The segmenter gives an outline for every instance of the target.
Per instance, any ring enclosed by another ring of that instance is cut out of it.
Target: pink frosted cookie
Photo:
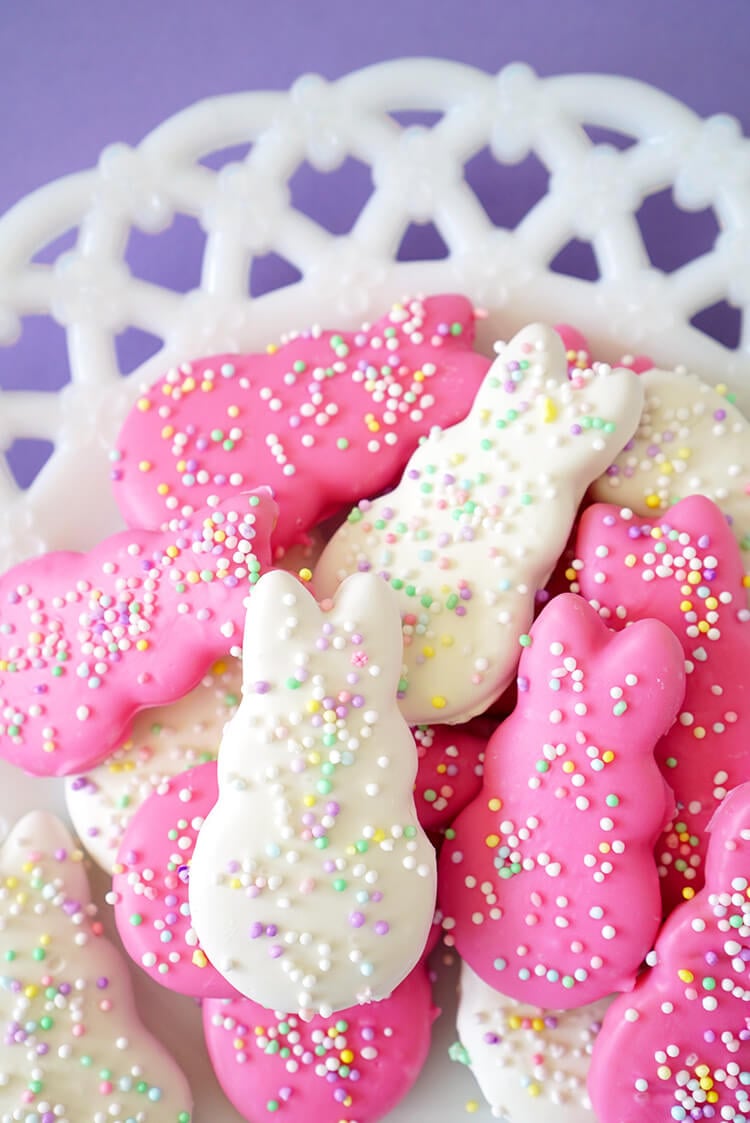
[[[499,993],[481,979],[464,963],[461,968],[460,995],[456,1022],[459,1042],[451,1051],[451,1056],[469,1066],[494,1115],[510,1123],[597,1123],[586,1086],[593,1047],[605,1013],[611,1002],[609,998],[569,1011],[548,1010],[522,1003]]]
[[[417,746],[418,764],[415,791],[416,808],[420,823],[426,831],[434,833],[443,830],[478,793],[482,784],[483,758],[486,739],[468,727],[435,726],[415,726],[412,731]]]
[[[657,1120],[712,1120],[746,1123],[750,1116],[750,952],[748,945],[750,926],[750,783],[736,788],[724,799],[711,823],[711,838],[707,856],[705,887],[694,898],[678,907],[667,920],[656,941],[651,969],[642,975],[631,994],[620,996],[610,1008],[594,1048],[589,1080],[590,1095],[600,1123],[653,1123]]]
[[[488,984],[521,1001],[566,1010],[630,987],[656,932],[661,913],[653,844],[675,806],[653,758],[654,743],[673,721],[684,692],[682,648],[667,627],[655,621],[642,621],[620,635],[611,632],[582,598],[565,593],[551,601],[522,642],[517,709],[500,726],[486,748],[483,792],[456,820],[441,852],[439,898],[445,926],[462,957]]]
[[[132,526],[158,526],[178,512],[189,513],[204,504],[210,494],[228,495],[269,484],[281,510],[273,538],[275,548],[284,549],[320,520],[365,495],[376,494],[392,483],[420,438],[433,427],[449,425],[464,416],[490,361],[473,351],[474,309],[462,296],[439,296],[397,304],[381,319],[354,332],[308,330],[260,354],[215,356],[180,365],[142,394],[119,436],[113,475],[118,505]]]
[[[243,656],[243,696],[238,712],[225,729],[218,757],[219,799],[199,831],[190,872],[189,897],[193,924],[208,958],[237,990],[270,1009],[323,1014],[389,995],[421,957],[432,921],[436,886],[435,853],[417,820],[413,794],[416,765],[415,742],[397,706],[396,694],[401,658],[401,631],[396,602],[387,586],[373,575],[358,574],[343,586],[330,610],[324,613],[307,590],[290,575],[279,570],[266,574],[256,586],[248,609]]]
[[[685,699],[676,723],[656,747],[656,758],[677,799],[677,816],[658,841],[656,853],[662,879],[662,895],[666,911],[688,898],[702,885],[708,822],[727,791],[750,776],[750,614],[746,607],[741,554],[725,518],[711,501],[698,495],[684,500],[656,519],[634,516],[631,511],[601,504],[591,507],[581,519],[576,546],[577,557],[568,573],[574,584],[613,628],[622,628],[633,621],[653,616],[670,627],[682,644],[687,672]]]
[[[435,1016],[426,966],[420,962],[388,999],[341,1011],[328,1019],[318,1015],[308,1022],[282,1012],[275,1013],[239,996],[228,1001],[209,999],[203,1003],[204,1029],[208,1048],[220,1085],[239,1112],[253,1123],[276,1113],[286,1123],[374,1123],[394,1108],[415,1082],[429,1052],[431,1024]]]
[[[143,1027],[136,1012],[125,962],[104,935],[92,904],[82,856],[62,823],[45,812],[31,812],[16,825],[0,850],[0,958],[3,964],[0,992],[0,1019],[4,1030],[0,1044],[0,1118],[31,1123],[118,1123],[191,1123],[191,1096],[186,1081],[168,1053]]]
[[[579,330],[568,324],[564,323],[555,325],[555,329],[560,336],[566,349],[566,357],[568,364],[569,374],[572,378],[576,372],[595,366],[600,360],[595,360],[592,355],[588,340]],[[630,369],[639,374],[653,368],[653,361],[646,355],[625,355],[619,359],[616,365]]]
[[[142,803],[155,792],[161,791],[169,778],[207,761],[215,761],[223,727],[235,712],[240,700],[241,672],[240,661],[229,655],[214,664],[195,689],[175,703],[141,712],[135,719],[127,740],[108,758],[89,772],[69,777],[66,781],[66,798],[68,810],[77,833],[89,853],[102,868],[111,873],[127,826]]]
[[[0,577],[0,756],[38,775],[63,775],[95,765],[120,743],[136,711],[173,700],[188,691],[240,633],[248,591],[269,559],[269,538],[277,506],[266,494],[228,499],[186,522],[178,518],[164,531],[126,531],[110,537],[87,554],[58,552],[23,562]]]
[[[114,870],[112,890],[107,901],[114,906],[118,930],[126,950],[133,960],[157,982],[169,989],[197,997],[229,997],[235,990],[211,965],[201,947],[192,927],[188,897],[190,868],[198,832],[218,798],[216,762],[209,762],[164,781],[156,792],[143,803],[126,828]]]
[[[506,346],[501,346],[465,420],[444,431],[433,431],[414,453],[397,488],[379,499],[360,503],[330,540],[315,568],[315,588],[321,597],[329,597],[347,574],[360,571],[376,572],[393,590],[401,612],[404,641],[404,671],[400,692],[402,711],[410,723],[461,722],[484,711],[512,681],[518,657],[518,639],[531,625],[536,591],[543,587],[564,547],[580,501],[590,481],[600,474],[633,433],[639,420],[643,390],[634,372],[604,366],[569,377],[563,343],[552,328],[539,324],[526,327]]]

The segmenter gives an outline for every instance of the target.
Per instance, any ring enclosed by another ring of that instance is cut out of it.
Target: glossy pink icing
[[[681,647],[668,629],[657,621],[643,621],[619,635],[610,631],[582,598],[565,593],[549,602],[523,642],[516,709],[499,727],[486,748],[483,791],[457,819],[440,855],[439,900],[445,927],[461,955],[488,984],[510,996],[545,1008],[564,1009],[589,1003],[613,991],[629,988],[656,932],[660,916],[658,877],[652,851],[656,836],[673,812],[673,800],[653,758],[653,744],[673,720],[685,689]]]
[[[704,888],[691,900],[678,907],[667,920],[656,941],[652,968],[641,976],[631,994],[620,996],[608,1011],[594,1048],[588,1086],[599,1123],[651,1123],[656,1120],[722,1120],[745,1123],[750,1115],[750,892],[750,782],[734,789],[721,804],[711,822]]]
[[[404,301],[374,323],[352,332],[309,330],[264,353],[213,356],[180,365],[142,394],[120,433],[113,476],[118,504],[130,525],[158,526],[175,512],[203,505],[210,494],[226,495],[263,484],[271,487],[281,510],[273,538],[274,548],[284,550],[325,517],[365,496],[375,495],[395,481],[419,439],[435,426],[452,425],[466,414],[490,361],[472,351],[475,312],[466,298],[451,295]]]
[[[592,506],[582,517],[577,537],[575,569],[568,571],[576,589],[592,602],[612,628],[620,629],[637,620],[652,616],[670,627],[681,642],[687,669],[685,700],[676,723],[656,747],[656,758],[677,799],[677,815],[657,843],[656,853],[662,878],[662,894],[666,912],[702,886],[709,821],[728,790],[750,777],[750,687],[747,668],[750,661],[750,614],[746,606],[744,568],[740,550],[724,516],[709,498],[694,495],[674,505],[667,513],[651,520],[603,503]]]
[[[433,1006],[427,969],[423,960],[394,991],[390,998],[342,1011],[327,1018],[317,1015],[307,1023],[292,1015],[276,1014],[243,997],[225,1001],[210,998],[203,1003],[204,1031],[209,1052],[220,1084],[238,1111],[253,1123],[277,1115],[287,1123],[374,1123],[393,1109],[413,1085],[429,1053],[431,1025],[437,1012]]]
[[[250,494],[226,500],[187,520],[177,519],[164,531],[130,530],[108,538],[89,553],[57,552],[21,563],[0,577],[0,756],[36,775],[62,775],[93,766],[120,743],[136,711],[174,700],[192,688],[210,666],[242,633],[247,593],[270,558],[269,540],[277,507],[267,494]]]
[[[126,829],[115,866],[110,901],[114,906],[116,922],[124,947],[133,960],[157,982],[171,990],[197,997],[228,997],[235,994],[234,988],[215,970],[203,951],[191,926],[188,893],[190,864],[199,828],[218,798],[216,762],[212,760],[165,781],[162,788],[146,799]]]
[[[421,825],[429,832],[441,832],[475,797],[481,788],[483,768],[483,754],[487,738],[474,731],[473,723],[468,726],[452,726],[434,725],[411,727],[417,745],[418,761],[415,789],[415,806]]]

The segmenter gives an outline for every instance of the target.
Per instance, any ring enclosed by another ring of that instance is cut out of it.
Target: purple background
[[[300,74],[311,70],[332,78],[373,62],[404,55],[448,57],[495,72],[510,61],[526,60],[542,75],[579,71],[628,74],[663,88],[703,115],[732,112],[750,135],[750,85],[746,51],[750,38],[750,0],[551,0],[271,0],[263,5],[251,0],[129,0],[123,5],[107,0],[6,0],[0,6],[0,93],[3,166],[0,178],[0,213],[33,188],[61,175],[92,166],[102,148],[116,139],[134,144],[163,119],[201,97],[244,89],[285,88]],[[641,217],[654,244],[654,264],[669,270],[711,245],[717,229],[711,214],[681,215],[666,196],[654,196]],[[0,387],[57,387],[67,380],[60,328],[33,323],[13,353],[0,350]],[[146,275],[183,290],[197,283],[198,231],[179,221],[169,235],[169,253],[157,252],[145,237],[131,249]],[[488,160],[477,159],[472,176],[494,220],[512,225],[544,187],[540,166],[528,161],[510,192],[499,185]],[[346,211],[317,176],[303,174],[294,185],[297,201],[333,228],[348,229]],[[25,484],[50,449],[20,441],[11,453],[11,467]],[[736,343],[737,313],[723,305],[704,316],[701,326],[730,344]],[[409,231],[401,256],[441,256],[441,247],[432,227]],[[259,265],[249,284],[257,292],[294,278],[287,265],[273,258]],[[122,339],[120,353],[124,368],[129,370],[155,349],[155,341],[137,334]],[[560,271],[592,275],[591,252],[579,244],[566,249],[557,264]],[[346,182],[352,215],[368,187],[354,171]]]

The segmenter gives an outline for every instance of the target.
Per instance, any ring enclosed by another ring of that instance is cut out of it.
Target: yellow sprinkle
[[[239,415],[240,411],[238,405],[232,405],[227,408],[227,413],[230,418],[236,419]]]
[[[550,423],[557,419],[558,413],[557,407],[553,399],[546,397],[542,399],[542,415],[544,423]]]
[[[432,697],[431,702],[433,708],[438,709],[442,709],[447,705],[446,700],[443,696],[437,695]]]
[[[213,390],[214,386],[213,382],[209,380],[204,380],[201,384],[200,388],[202,392],[209,392]]]
[[[186,575],[186,579],[188,583],[192,584],[196,584],[200,582],[200,574],[195,571],[189,571]]]
[[[710,1069],[706,1064],[701,1064],[696,1067],[695,1072],[698,1077],[701,1078],[709,1075]]]
[[[310,699],[306,704],[306,708],[307,712],[313,714],[319,711],[321,707],[321,703],[315,699]]]
[[[678,451],[677,455],[680,459],[685,460],[689,459],[692,453],[690,449],[686,448],[682,448]]]
[[[240,1038],[235,1038],[233,1042],[233,1047],[238,1051],[243,1049],[245,1045],[244,1039]]]
[[[682,889],[682,896],[684,900],[691,900],[695,895],[696,890],[692,886],[687,886]]]
[[[690,612],[693,607],[692,601],[686,599],[680,602],[680,610],[684,613]]]
[[[414,372],[413,376],[413,380],[420,383],[424,381],[426,377],[424,373],[421,369]]]
[[[31,873],[34,867],[33,863],[29,861],[25,861],[22,866],[22,872],[27,873]]]
[[[191,376],[187,376],[184,381],[181,388],[183,392],[190,392],[194,390],[196,385],[195,379]]]
[[[39,988],[34,984],[30,984],[24,988],[24,995],[28,998],[33,998],[37,996],[39,992]]]
[[[44,751],[48,753],[53,752],[55,748],[54,742],[49,741],[45,741],[42,746]]]
[[[40,946],[45,947],[49,946],[51,941],[51,937],[48,933],[44,933],[39,937],[39,941]]]
[[[162,393],[166,396],[171,396],[173,392],[173,386],[169,383],[164,383],[162,386]]]
[[[695,726],[693,729],[693,735],[696,739],[700,740],[704,739],[706,735],[706,731],[704,727],[700,726]]]
[[[502,801],[497,797],[492,797],[488,802],[488,807],[492,812],[499,811],[502,807]]]
[[[563,772],[568,773],[572,773],[575,769],[575,762],[571,760],[567,760],[563,763],[562,768]]]
[[[136,649],[141,652],[145,651],[149,649],[150,645],[148,641],[144,639],[141,639],[136,642]]]
[[[266,352],[269,354],[275,354],[278,349],[278,345],[273,343],[269,343],[266,347]]]
[[[528,1095],[532,1097],[537,1097],[540,1093],[541,1089],[538,1083],[533,1082],[527,1086],[527,1091]]]
[[[217,660],[214,664],[211,670],[214,675],[222,675],[227,669],[227,663],[223,660]]]
[[[476,1113],[479,1109],[479,1105],[478,1101],[474,1100],[468,1100],[465,1105],[465,1109],[467,1113]]]
[[[708,1103],[717,1103],[719,1098],[718,1093],[714,1090],[710,1090],[707,1094],[706,1098]]]
[[[143,397],[137,400],[137,407],[140,412],[145,412],[151,409],[151,401],[147,398]]]
[[[611,853],[611,845],[607,842],[600,842],[599,845],[599,852],[603,854]]]
[[[311,751],[308,756],[308,762],[313,765],[319,765],[321,760],[320,754],[316,751]]]
[[[380,843],[386,840],[386,832],[382,828],[378,828],[373,835],[373,841],[376,843]]]
[[[672,1075],[671,1070],[668,1066],[664,1065],[660,1065],[657,1069],[657,1075],[660,1079],[665,1081],[669,1079]]]
[[[174,559],[179,556],[179,549],[175,545],[171,545],[166,548],[165,552],[167,556]]]
[[[437,766],[436,771],[436,772],[440,774],[444,774],[447,770],[447,766],[443,763],[442,763]]]
[[[688,969],[680,969],[678,972],[678,978],[684,983],[690,983],[694,981],[694,976],[693,972]]]
[[[630,568],[634,567],[636,565],[637,559],[634,554],[629,554],[625,556],[624,561],[625,565]]]
[[[448,634],[444,634],[440,636],[440,640],[441,646],[448,647],[453,646],[454,642],[454,637]]]
[[[145,473],[151,471],[153,466],[151,462],[146,460],[140,461],[138,466],[140,471]]]
[[[162,483],[157,486],[157,494],[163,496],[168,494],[170,490],[169,485],[165,483]]]
[[[708,610],[712,611],[718,608],[718,599],[712,596],[707,598],[706,597],[705,605]]]
[[[433,647],[428,645],[422,648],[422,653],[426,658],[430,658],[434,657],[435,652]]]
[[[354,1054],[352,1050],[348,1049],[345,1049],[341,1052],[340,1057],[341,1061],[346,1064],[350,1064],[354,1059]]]
[[[465,454],[458,452],[453,452],[450,457],[450,462],[452,466],[460,465],[465,459]]]
[[[660,527],[653,527],[651,531],[651,537],[659,540],[662,536],[662,531]]]
[[[744,574],[742,582],[744,588],[750,588],[750,574]]]
[[[497,834],[488,834],[485,839],[485,844],[491,848],[495,848],[499,843],[500,839]]]
[[[232,878],[229,883],[231,889],[236,890],[242,888],[242,881],[238,878]]]
[[[521,1018],[517,1015],[509,1015],[508,1022],[509,1028],[515,1030],[520,1028],[521,1024]]]
[[[186,469],[186,462],[184,459],[177,462],[176,468],[179,473],[184,473]]]
[[[307,567],[303,567],[299,572],[299,576],[302,581],[307,582],[311,580],[313,575],[311,570]]]
[[[531,1025],[533,1030],[537,1032],[542,1032],[545,1027],[544,1019],[537,1017],[532,1019]]]
[[[652,493],[646,497],[646,505],[650,508],[654,509],[660,507],[660,500],[658,495]]]
[[[303,798],[303,805],[309,808],[314,806],[316,801],[314,795],[307,794]]]
[[[602,759],[604,763],[610,763],[615,760],[615,755],[614,751],[610,750],[606,750],[602,755]]]
[[[208,964],[208,960],[201,948],[196,948],[193,953],[192,960],[193,965],[199,968],[205,968]]]
[[[337,722],[337,715],[335,710],[324,710],[323,718],[326,723],[331,724]]]

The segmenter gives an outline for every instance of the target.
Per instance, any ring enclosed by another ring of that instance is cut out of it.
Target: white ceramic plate
[[[105,151],[97,167],[39,189],[0,220],[0,344],[14,347],[30,317],[49,316],[63,328],[71,379],[58,393],[27,388],[0,391],[0,454],[21,438],[53,441],[54,454],[29,488],[22,491],[0,455],[0,571],[27,555],[51,548],[86,548],[121,525],[109,488],[108,450],[138,387],[180,359],[222,350],[259,348],[286,331],[316,322],[325,327],[353,327],[406,293],[461,291],[488,310],[478,344],[485,350],[529,319],[569,320],[587,333],[597,355],[614,359],[626,351],[648,352],[662,366],[681,364],[730,386],[750,414],[750,146],[731,117],[697,118],[689,109],[650,87],[626,79],[580,75],[539,80],[528,67],[515,64],[494,77],[459,64],[420,59],[384,63],[331,83],[313,76],[300,79],[288,93],[244,93],[202,101],[164,123],[135,148],[118,145]],[[162,991],[133,969],[142,1016],[190,1073],[196,1100],[195,1123],[235,1123],[239,1120],[212,1079],[195,1004]],[[455,1031],[452,1015],[453,975],[446,974],[437,991],[445,1012],[436,1024],[431,1059],[413,1093],[388,1118],[388,1123],[442,1122],[464,1117],[466,1102],[481,1098],[466,1068],[445,1062]],[[689,212],[713,208],[721,234],[706,252],[667,274],[653,267],[638,216],[642,202],[672,186],[675,206]],[[347,233],[334,236],[305,212],[287,185],[305,162],[340,191],[339,171],[351,156],[371,170],[372,190]],[[151,260],[177,215],[197,220],[205,236],[199,286],[187,292],[147,279],[127,260],[131,232],[153,239]],[[547,186],[513,229],[495,226],[464,174],[465,165],[488,147],[497,163],[521,176],[513,189],[522,199],[531,153],[550,172]],[[8,824],[26,809],[44,805],[64,814],[61,782],[29,779],[0,764],[0,813]],[[727,349],[690,324],[695,315],[724,299],[742,312],[738,349]],[[301,281],[252,299],[247,289],[251,265],[273,252],[298,269]],[[398,250],[408,226],[434,223],[449,253],[441,260],[398,261]],[[562,275],[549,266],[573,238],[590,243],[600,277],[594,282]],[[116,336],[132,328],[153,335],[162,346],[126,378],[120,370]],[[249,144],[249,152],[216,171],[216,153]],[[616,146],[592,141],[596,129],[610,131]],[[403,126],[403,114],[423,113],[425,124]],[[56,253],[56,240],[70,231],[64,252]],[[487,1122],[490,1109],[480,1108],[472,1118]],[[96,875],[99,897],[106,891],[104,875]]]

